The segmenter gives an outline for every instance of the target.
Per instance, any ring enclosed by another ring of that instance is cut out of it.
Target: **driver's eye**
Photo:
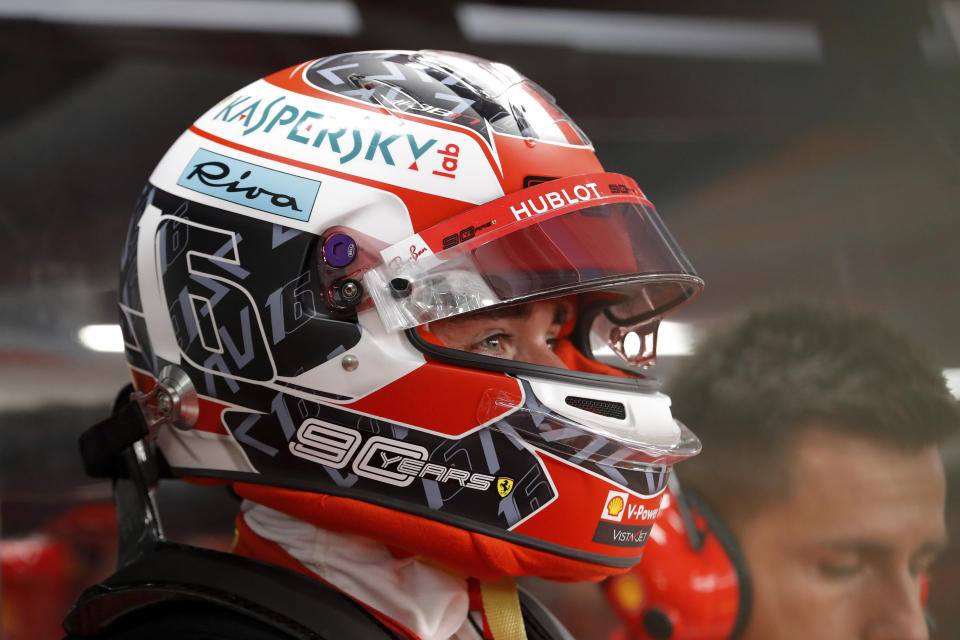
[[[479,341],[476,345],[479,348],[491,351],[503,351],[505,336],[502,334],[494,334]]]
[[[482,345],[487,348],[495,350],[499,350],[501,343],[501,336],[492,336],[487,338],[482,341]]]

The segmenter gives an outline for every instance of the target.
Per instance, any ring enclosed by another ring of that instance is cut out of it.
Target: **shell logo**
[[[622,521],[624,514],[627,510],[629,494],[621,491],[610,490],[606,498],[600,517],[603,520],[618,522]]]

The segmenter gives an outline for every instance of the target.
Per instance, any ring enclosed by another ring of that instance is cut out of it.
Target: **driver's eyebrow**
[[[852,551],[872,555],[878,555],[892,552],[894,548],[893,544],[886,544],[870,540],[856,539],[829,539],[818,542],[818,546],[823,549],[835,551]],[[947,538],[943,538],[926,542],[914,551],[910,556],[915,556],[927,554],[936,555],[944,551],[947,546]]]

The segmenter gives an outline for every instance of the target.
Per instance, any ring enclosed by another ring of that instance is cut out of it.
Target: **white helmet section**
[[[157,442],[169,464],[175,467],[186,469],[214,469],[250,473],[258,473],[252,464],[240,445],[232,435],[224,435],[197,430],[185,431],[174,428],[163,428],[157,432]]]
[[[255,147],[257,155],[272,154],[309,168],[314,167],[336,172],[344,171],[361,178],[475,204],[483,203],[503,195],[497,175],[478,138],[455,126],[434,126],[402,117],[387,109],[374,110],[357,100],[355,105],[312,97],[286,90],[261,80],[226,98],[203,115],[193,126],[200,131],[251,150]]]
[[[681,429],[670,413],[670,398],[662,393],[613,391],[596,388],[589,389],[589,397],[594,400],[623,405],[625,413],[619,418],[600,415],[595,412],[582,410],[568,403],[567,399],[584,393],[583,386],[550,380],[542,380],[531,377],[524,377],[536,397],[543,405],[575,423],[581,428],[624,444],[657,454],[671,454],[681,445]]]

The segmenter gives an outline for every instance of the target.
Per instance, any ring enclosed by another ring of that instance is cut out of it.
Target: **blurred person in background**
[[[872,318],[800,305],[786,305],[752,314],[738,325],[709,337],[677,370],[668,386],[675,416],[698,430],[705,453],[685,464],[652,534],[644,560],[633,572],[606,583],[608,598],[627,623],[619,637],[773,640],[842,638],[920,640],[928,638],[930,621],[925,617],[926,572],[946,544],[944,475],[940,449],[960,426],[957,407],[940,372],[918,345]]]

